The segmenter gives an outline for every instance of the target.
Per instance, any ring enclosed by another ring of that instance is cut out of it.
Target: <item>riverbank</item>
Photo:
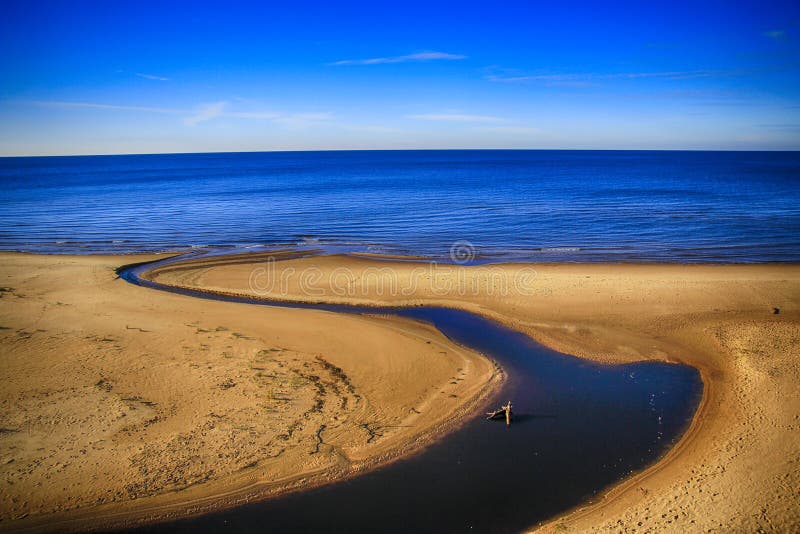
[[[796,488],[800,483],[800,446],[795,438],[800,422],[798,349],[800,341],[800,266],[793,264],[729,265],[631,264],[508,265],[463,267],[337,256],[296,259],[275,263],[267,255],[250,257],[245,263],[220,265],[204,260],[154,271],[149,277],[161,283],[255,297],[362,304],[451,306],[482,314],[524,332],[559,351],[606,362],[653,360],[685,362],[700,369],[706,386],[702,404],[687,436],[657,464],[614,488],[596,502],[539,526],[543,530],[637,530],[641,529],[724,530],[790,530],[800,526]]]
[[[0,530],[86,530],[200,513],[291,489],[329,482],[408,454],[448,431],[499,385],[503,378],[492,361],[454,344],[428,325],[400,319],[344,315],[316,310],[284,309],[206,301],[139,288],[119,279],[114,270],[124,264],[153,260],[160,256],[46,256],[0,253],[0,352],[3,388],[0,394],[0,501]]]

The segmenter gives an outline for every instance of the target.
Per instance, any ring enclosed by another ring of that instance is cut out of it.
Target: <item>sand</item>
[[[134,286],[116,277],[115,267],[156,258],[152,256],[45,256],[0,253],[0,460],[0,530],[81,530],[125,525],[201,512],[347,476],[417,450],[455,426],[501,383],[502,375],[491,360],[452,343],[431,327],[407,320],[338,314],[315,310],[284,309],[202,300]]]
[[[329,256],[274,262],[266,255],[221,265],[205,261],[157,271],[151,277],[162,283],[265,298],[385,305],[436,304],[469,310],[505,323],[562,352],[605,362],[627,362],[649,360],[683,362],[698,368],[705,383],[704,398],[689,431],[679,443],[653,466],[608,490],[600,499],[533,528],[543,531],[684,532],[800,531],[800,266],[792,264],[732,265],[622,264],[608,265],[544,264],[459,267],[349,256]]]

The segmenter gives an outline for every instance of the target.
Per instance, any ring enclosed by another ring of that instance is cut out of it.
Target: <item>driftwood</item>
[[[490,420],[502,419],[505,418],[507,426],[510,425],[512,413],[512,404],[510,400],[506,405],[503,406],[499,409],[492,412],[487,412],[487,419]]]

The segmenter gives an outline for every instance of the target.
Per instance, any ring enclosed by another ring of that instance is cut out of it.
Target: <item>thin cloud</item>
[[[337,124],[337,127],[345,131],[360,132],[380,134],[385,133],[393,133],[401,131],[401,129],[379,125],[349,124]]]
[[[417,114],[413,115],[408,115],[407,118],[419,120],[438,121],[474,122],[492,123],[503,122],[507,119],[499,117],[479,115],[463,114]]]
[[[171,79],[169,78],[155,75],[143,73],[138,73],[138,71],[135,75],[142,78],[150,80],[163,81],[168,81]]]
[[[120,105],[99,103],[81,102],[57,101],[32,101],[31,103],[35,105],[51,107],[72,108],[85,108],[94,109],[117,110],[155,113],[170,114],[181,114],[186,112],[178,109],[141,106]]]
[[[381,57],[362,59],[352,59],[336,61],[328,64],[333,66],[352,65],[365,65],[388,64],[410,62],[420,62],[438,60],[460,60],[468,58],[464,55],[433,51],[425,51],[406,55],[386,57]]]
[[[724,74],[724,71],[703,69],[696,70],[649,72],[607,73],[579,73],[557,74],[544,74],[513,76],[490,75],[486,77],[487,80],[497,82],[540,82],[556,84],[567,84],[572,85],[589,84],[593,81],[619,79],[641,79],[654,78],[672,80],[677,80],[699,78],[706,78]]]
[[[674,71],[655,71],[633,72],[603,73],[566,73],[544,74],[519,74],[507,72],[503,74],[489,74],[484,78],[489,81],[510,83],[517,82],[537,82],[546,84],[577,85],[581,83],[591,84],[609,80],[626,80],[649,79],[674,80],[727,77],[748,76],[760,73],[780,71],[797,68],[800,63],[795,61],[786,61],[772,64],[734,69],[701,69]]]
[[[321,121],[330,120],[334,118],[334,114],[329,112],[323,112],[319,113],[306,113],[296,114],[289,117],[299,120],[317,121]]]
[[[271,112],[248,111],[246,112],[233,112],[225,113],[225,116],[247,119],[266,120],[270,120],[275,119],[280,117],[280,114],[275,113]]]
[[[245,119],[266,120],[293,126],[302,125],[306,123],[326,121],[334,119],[335,115],[329,112],[320,112],[298,113],[292,114],[271,112],[259,111],[222,111],[218,116]]]
[[[477,131],[497,133],[502,133],[520,135],[528,135],[537,134],[541,132],[539,129],[531,127],[519,126],[485,126],[483,127],[477,127],[473,129]]]
[[[228,118],[270,121],[274,123],[292,127],[297,127],[335,119],[335,114],[328,112],[280,113],[268,111],[229,111],[230,101],[221,101],[205,104],[193,109],[182,109],[84,102],[56,101],[26,101],[22,103],[48,107],[67,108],[76,108],[166,114],[183,116],[183,122],[188,126],[192,126],[219,118]]]
[[[305,113],[282,115],[274,119],[273,121],[291,129],[301,129],[334,119],[335,116],[331,113],[325,112],[320,113]]]
[[[785,131],[796,132],[800,131],[800,124],[760,124],[756,127],[772,130]]]
[[[214,119],[222,115],[228,104],[225,100],[218,102],[204,105],[198,108],[194,114],[184,119],[185,125],[193,126],[199,123]]]

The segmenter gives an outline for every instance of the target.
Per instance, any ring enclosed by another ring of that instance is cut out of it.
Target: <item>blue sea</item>
[[[474,251],[476,261],[577,261],[761,262],[800,261],[800,152],[564,151],[453,151],[377,151],[297,152],[0,158],[0,249],[48,253],[124,253],[212,248],[241,251],[277,246],[424,256],[446,260],[454,243]]]

